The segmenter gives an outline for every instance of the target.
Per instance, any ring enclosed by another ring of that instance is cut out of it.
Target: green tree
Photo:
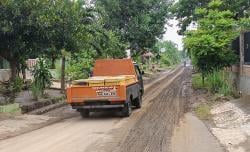
[[[168,11],[170,6],[171,6],[172,2],[171,0],[96,0],[96,6],[104,10],[103,14],[104,20],[105,18],[105,23],[104,27],[109,30],[111,30],[120,35],[121,40],[124,44],[128,44],[128,46],[131,50],[142,51],[148,48],[152,48],[160,37],[164,34],[165,28],[166,20],[169,15]]]
[[[197,15],[195,12],[195,11],[197,8],[201,8],[207,6],[210,1],[211,3],[211,0],[180,0],[173,6],[172,11],[174,15],[177,19],[179,22],[180,29],[179,33],[182,34],[187,30],[187,28],[190,24],[191,23],[197,21]],[[248,0],[222,0],[222,4],[220,8],[222,10],[230,10],[233,14],[232,13],[233,18],[238,20],[243,17],[249,17],[250,15],[250,1]]]
[[[51,78],[52,80],[52,76],[48,68],[50,68],[49,67],[46,60],[42,58],[39,58],[35,67],[33,71],[32,72],[34,77],[34,81],[32,83],[32,93],[35,100],[37,100],[40,95],[42,95],[43,97],[45,89],[51,86],[52,85]]]
[[[80,50],[85,46],[88,41],[89,30],[95,18],[93,14],[93,9],[86,7],[86,6],[83,0],[74,1],[68,0],[56,0],[51,2],[47,10],[40,19],[41,23],[47,26],[42,30],[44,31],[43,35],[47,41],[45,42],[48,44],[47,48],[53,48],[62,59],[61,68],[61,88],[63,93],[65,87],[65,65],[66,60],[65,55],[61,52],[76,52]]]
[[[88,36],[88,45],[84,46],[85,50],[91,50],[96,53],[95,59],[96,58],[122,58],[126,57],[126,51],[125,53],[126,45],[122,43],[120,37],[114,32],[109,30],[109,31],[103,28],[100,22],[98,20],[98,22],[91,30],[90,34]]]
[[[83,50],[85,51],[80,51],[72,55],[70,60],[69,61],[67,66],[66,67],[66,73],[67,77],[71,80],[74,80],[88,78],[93,66],[94,62],[94,57],[96,57],[96,55],[94,51],[89,51]]]
[[[177,44],[173,43],[175,42],[169,41],[164,41],[162,42],[158,42],[156,45],[154,50],[156,50],[155,54],[160,54],[160,60],[161,64],[168,66],[174,65],[179,63],[180,61],[180,53],[177,47]],[[164,52],[159,52],[162,50],[164,50]]]
[[[237,24],[233,17],[234,17],[232,12],[228,10],[221,11],[220,8],[222,5],[222,1],[218,0],[214,0],[209,4],[207,8],[197,9],[196,12],[197,16],[199,16],[198,21],[197,20],[198,25],[197,29],[186,33],[186,37],[184,41],[185,46],[192,58],[194,64],[203,74],[203,75],[213,71],[214,70],[219,70],[225,67],[231,66],[232,64],[236,62],[236,57],[233,50],[231,49],[231,45],[232,41],[236,38],[239,33],[237,30],[238,29]]]
[[[49,0],[36,1],[32,0],[24,0],[20,1],[12,0],[2,0],[0,3],[0,43],[1,41],[0,50],[0,56],[6,59],[10,63],[11,73],[11,79],[13,82],[16,78],[18,71],[18,67],[20,67],[20,63],[22,63],[28,58],[30,54],[40,54],[43,46],[42,39],[40,36],[42,27],[45,24],[39,24],[39,16],[43,13],[44,9],[43,9],[49,2]]]

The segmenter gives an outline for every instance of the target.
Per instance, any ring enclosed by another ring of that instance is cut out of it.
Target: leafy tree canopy
[[[166,23],[166,19],[168,18],[169,14],[168,12],[172,2],[171,0],[96,0],[96,5],[100,10],[104,10],[103,15],[105,20],[104,27],[115,32],[119,34],[121,39],[124,44],[128,44],[128,47],[133,50],[138,50],[140,51],[147,48],[152,48],[157,41],[157,38],[161,37],[164,33],[165,29],[164,27]]]
[[[42,48],[43,44],[41,40],[40,34],[43,24],[39,24],[39,16],[43,13],[44,9],[43,8],[51,1],[47,0],[36,1],[32,0],[24,0],[20,1],[12,0],[2,0],[0,3],[0,43],[1,41],[0,50],[0,56],[4,58],[9,61],[12,71],[12,80],[16,78],[17,72],[17,68],[21,62],[25,60],[28,56],[28,55],[36,53],[40,53],[40,48]]]
[[[187,28],[193,21],[197,21],[198,18],[196,12],[195,14],[195,10],[198,8],[201,8],[207,6],[210,1],[211,3],[211,0],[179,0],[174,6],[172,9],[173,12],[175,17],[179,20],[179,24],[180,28],[179,34],[184,34],[184,33],[187,29]],[[250,15],[250,1],[248,0],[222,0],[222,5],[220,6],[220,10],[224,10],[226,9],[231,11],[232,13],[232,17],[235,19],[239,19],[243,17],[249,17]]]
[[[153,50],[157,50],[157,54],[158,52],[160,56],[160,60],[161,64],[169,66],[174,65],[179,63],[181,59],[180,56],[180,51],[178,49],[177,44],[173,43],[175,42],[169,41],[162,41],[164,42],[159,42],[155,45],[155,49]],[[161,52],[162,51],[164,52]]]
[[[233,40],[237,37],[238,33],[237,21],[234,19],[234,15],[231,11],[227,10],[220,10],[221,5],[222,7],[223,2],[219,0],[215,0],[210,3],[207,8],[196,9],[196,14],[198,17],[198,26],[197,30],[190,31],[186,33],[186,37],[184,40],[185,47],[186,47],[191,55],[194,64],[201,72],[206,73],[210,72],[215,69],[221,69],[228,66],[232,65],[236,60],[235,56],[231,48],[231,44]]]
[[[50,2],[47,7],[45,12],[41,15],[39,19],[41,24],[45,25],[41,36],[48,41],[44,41],[48,48],[54,48],[60,52],[63,48],[67,51],[76,51],[85,46],[87,41],[87,35],[89,34],[89,30],[95,19],[94,12],[92,8],[84,8],[85,4],[83,0],[74,1],[68,0],[55,0]]]

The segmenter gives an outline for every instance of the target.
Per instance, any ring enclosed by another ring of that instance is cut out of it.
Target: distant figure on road
[[[186,60],[184,60],[184,67],[186,67]]]

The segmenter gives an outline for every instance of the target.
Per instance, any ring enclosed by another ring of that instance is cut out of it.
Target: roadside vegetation
[[[158,42],[155,47],[157,48],[154,50],[158,51],[160,60],[160,65],[163,67],[176,65],[180,63],[182,58],[181,53],[182,53],[181,50],[178,50],[177,44],[176,44],[171,41],[165,41],[161,42]]]
[[[227,95],[233,90],[232,82],[228,73],[223,70],[227,67],[231,67],[233,64],[237,64],[239,60],[233,49],[232,51],[232,43],[240,34],[240,32],[245,30],[249,28],[250,18],[249,20],[250,12],[250,3],[246,0],[240,0],[233,4],[229,3],[228,0],[209,0],[205,1],[201,0],[197,0],[191,4],[185,0],[181,0],[173,6],[173,11],[180,23],[181,31],[180,29],[179,33],[185,35],[184,42],[184,46],[188,53],[191,59],[195,69],[200,75],[202,77],[202,81],[195,76],[194,81],[195,79],[194,86],[197,87],[201,87],[203,86],[207,88],[212,92],[217,93],[221,93]],[[187,30],[187,26],[191,24],[193,21],[196,25],[195,29]],[[242,6],[246,7],[242,11]],[[199,83],[202,82],[202,85]]]
[[[150,72],[154,72],[158,68],[174,65],[180,63],[178,48],[171,42],[159,42],[165,31],[165,25],[170,17],[170,10],[173,4],[172,0],[139,1],[133,0],[128,3],[122,0],[112,1],[114,0],[97,0],[93,2],[87,2],[83,0],[74,1],[70,0],[45,0],[41,1],[27,0],[18,1],[14,0],[5,0],[0,2],[1,19],[0,24],[0,38],[1,42],[0,49],[0,57],[8,61],[11,72],[11,76],[10,80],[2,84],[0,91],[4,98],[1,100],[1,104],[10,104],[15,102],[15,98],[21,92],[25,90],[30,90],[34,101],[48,97],[46,90],[55,82],[60,83],[62,93],[64,92],[66,83],[72,80],[87,78],[91,72],[95,59],[106,58],[126,58],[127,54],[126,50],[130,50],[132,58]],[[28,70],[27,59],[37,59],[37,65]],[[26,71],[32,72],[34,79],[30,80],[26,80]],[[144,56],[148,52],[153,55],[148,58]],[[166,52],[159,52],[163,47]]]
[[[223,102],[232,99],[241,97],[239,96],[241,95],[237,92],[236,87],[234,83],[230,73],[224,70],[219,70],[221,71],[214,71],[213,73],[207,74],[205,78],[204,79],[204,84],[202,78],[201,73],[199,73],[193,74],[192,79],[192,86],[195,92],[203,92],[204,97],[206,101],[201,103],[194,108],[194,110],[198,117],[204,120],[208,120],[211,118],[210,109],[211,111],[213,105],[219,102]],[[198,93],[198,96],[202,95]]]
[[[235,89],[232,82],[232,78],[230,77],[230,73],[223,70],[219,70],[221,71],[215,71],[209,74],[208,73],[204,79],[204,83],[201,74],[199,73],[194,74],[192,78],[192,85],[194,89],[206,89],[212,94],[220,94],[224,96],[229,96],[234,94]]]
[[[222,94],[226,96],[232,94],[234,90],[233,81],[229,73],[225,71],[225,67],[230,67],[234,64],[239,63],[238,59],[236,55],[232,49],[232,41],[238,37],[241,30],[248,27],[242,26],[242,20],[248,20],[243,16],[240,20],[235,19],[233,11],[230,10],[230,8],[224,7],[224,1],[218,0],[214,0],[201,8],[197,7],[195,10],[196,21],[197,23],[197,29],[184,32],[186,36],[184,40],[185,47],[188,51],[188,53],[191,58],[196,70],[200,73],[202,80],[201,80],[195,76],[193,83],[195,87],[201,87],[206,88],[212,93],[217,93]]]
[[[212,104],[210,103],[203,103],[199,104],[197,107],[196,106],[194,110],[196,115],[201,119],[204,120],[209,120],[211,119],[211,115],[210,111],[212,108]]]
[[[31,85],[31,88],[34,101],[35,100],[39,100],[37,99],[41,96],[44,97],[46,96],[45,91],[45,89],[49,88],[52,84],[51,80],[52,78],[52,76],[49,70],[48,65],[46,62],[46,60],[42,58],[39,58],[36,65],[35,66],[33,71],[32,72],[34,76],[34,79]]]
[[[207,103],[202,103],[195,108],[197,115],[203,119],[208,119],[210,116],[210,110],[212,105],[217,101],[223,101],[225,98],[238,97],[236,89],[236,85],[230,73],[225,69],[239,62],[239,58],[232,48],[232,42],[239,36],[241,31],[248,29],[250,21],[249,17],[250,13],[250,5],[248,1],[244,0],[240,0],[233,4],[232,4],[226,0],[212,0],[203,1],[197,0],[191,4],[185,0],[181,0],[176,3],[173,10],[180,22],[180,34],[185,35],[184,41],[184,45],[194,66],[195,72],[192,79],[192,85],[195,90],[207,90],[209,98]],[[195,28],[187,31],[187,27],[193,22],[195,24]],[[244,12],[242,9],[243,3],[245,7]]]

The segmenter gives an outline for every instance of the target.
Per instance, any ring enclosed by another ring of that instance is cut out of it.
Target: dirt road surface
[[[65,120],[60,122],[35,131],[12,138],[0,141],[0,151],[3,152],[55,152],[110,152],[114,151],[121,152],[166,152],[170,151],[171,136],[175,126],[188,108],[189,102],[191,74],[191,69],[181,67],[176,70],[163,75],[158,79],[146,86],[146,92],[143,98],[144,103],[142,109],[138,110],[134,110],[130,118],[122,118],[112,113],[94,113],[89,119],[82,119],[80,116]]]

